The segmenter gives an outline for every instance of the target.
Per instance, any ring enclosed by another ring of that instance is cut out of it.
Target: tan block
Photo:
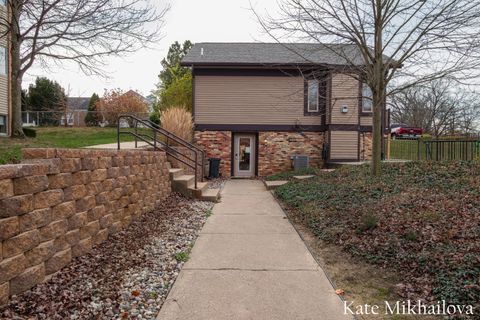
[[[81,199],[78,199],[76,202],[76,211],[79,212],[87,211],[94,208],[96,205],[96,201],[94,196],[88,196]]]
[[[99,182],[93,182],[86,185],[87,193],[88,195],[93,196],[94,196],[102,192],[103,191],[102,186],[103,185]]]
[[[78,229],[86,224],[88,220],[87,212],[85,210],[84,212],[80,212],[75,214],[68,219],[68,228],[69,230]]]
[[[55,221],[60,220],[67,219],[76,213],[76,208],[75,201],[68,201],[70,202],[66,202],[59,204],[52,208],[52,220]]]
[[[63,251],[55,253],[50,259],[45,262],[45,270],[47,275],[49,275],[58,271],[67,265],[69,264],[72,259],[72,255],[71,250],[70,248]]]
[[[118,202],[119,208],[123,208],[129,205],[130,204],[130,200],[129,196],[124,196],[122,197],[118,200]]]
[[[97,206],[92,209],[88,211],[88,219],[89,223],[91,221],[98,220],[105,215],[105,206],[101,205],[99,206]]]
[[[27,269],[22,273],[10,281],[10,295],[16,295],[28,290],[38,284],[42,282],[45,276],[45,266],[42,262],[41,264],[31,267]]]
[[[113,234],[116,233],[122,229],[122,225],[121,221],[117,221],[113,223],[108,227],[109,233],[109,234]]]
[[[81,232],[86,232],[92,237],[98,233],[100,229],[100,226],[99,221],[93,221],[88,223],[83,227],[81,228]]]
[[[37,265],[49,259],[54,255],[56,251],[54,245],[54,240],[52,240],[45,242],[41,243],[30,251],[25,252],[26,264],[27,268],[32,266]]]
[[[110,200],[110,192],[102,192],[95,196],[96,202],[98,205],[102,205],[107,204]]]
[[[0,307],[4,306],[8,303],[9,299],[9,284],[10,283],[6,282],[2,284],[0,284]]]
[[[116,155],[111,158],[112,160],[112,166],[115,167],[122,167],[124,164],[124,158],[121,156]]]
[[[0,240],[5,240],[15,236],[16,235],[20,232],[19,222],[19,218],[17,217],[9,217],[11,218],[6,218],[0,219]]]
[[[63,189],[72,185],[73,181],[72,174],[70,173],[59,173],[61,174],[51,175],[48,177],[49,181],[49,187],[52,189]]]
[[[82,160],[81,158],[82,164],[82,169],[84,170],[88,170],[92,171],[93,170],[98,169],[98,165],[99,161],[98,158],[83,158]]]
[[[101,182],[102,184],[102,189],[105,191],[109,191],[115,188],[117,184],[117,182],[116,178],[107,178]]]
[[[73,185],[69,187],[64,190],[65,199],[66,201],[73,200],[77,200],[82,198],[86,196],[87,194],[87,190],[85,186],[86,185],[80,184],[82,185]]]
[[[55,189],[57,190],[53,190],[45,191],[35,194],[34,201],[34,205],[35,209],[41,209],[51,207],[61,203],[62,202],[64,198],[64,194],[63,190],[59,189]]]
[[[0,180],[0,199],[4,199],[10,197],[12,197],[14,194],[13,180],[11,179],[2,179],[4,180]]]
[[[61,161],[60,169],[62,173],[71,172],[76,172],[81,170],[82,168],[81,160],[77,158],[62,158]]]
[[[47,225],[51,220],[51,210],[52,209],[48,208],[41,209],[35,210],[20,216],[19,219],[20,232],[22,232],[38,228]]]
[[[62,235],[61,235],[55,239],[54,240],[54,246],[55,252],[63,251],[66,250],[71,247],[66,238],[65,234],[64,234]]]
[[[92,248],[92,241],[91,237],[84,239],[79,242],[74,246],[72,246],[72,256],[75,257],[81,256],[89,252]]]
[[[102,229],[105,228],[109,227],[114,221],[114,215],[112,214],[108,214],[100,218],[99,222]]]
[[[23,149],[22,150],[22,155],[23,159],[44,159],[55,158],[56,154],[56,149],[50,148],[25,148]]]
[[[108,229],[102,229],[93,237],[95,246],[96,245],[98,245],[107,240],[108,236]]]
[[[55,221],[39,229],[41,238],[41,241],[44,242],[49,240],[54,239],[64,234],[68,231],[68,225],[67,220],[58,220],[60,221]]]
[[[80,171],[72,174],[73,178],[73,182],[72,185],[77,185],[82,184],[84,185],[90,183],[91,180],[90,179],[91,171]]]
[[[0,284],[10,280],[18,275],[23,272],[26,266],[26,257],[22,254],[9,258],[0,261]]]
[[[112,157],[108,156],[106,157],[100,157],[99,160],[98,164],[98,168],[102,169],[106,169],[111,168],[113,164],[112,159]]]
[[[30,194],[39,192],[43,191],[47,189],[49,185],[49,181],[47,176],[27,176],[29,177],[18,178],[13,180],[14,184],[14,193],[17,195]]]
[[[65,235],[65,238],[66,240],[69,244],[71,246],[75,245],[81,240],[80,235],[80,229],[69,230]]]
[[[107,178],[109,179],[113,178],[117,178],[119,176],[120,172],[120,168],[116,167],[112,167],[108,169],[107,170]]]
[[[0,218],[2,218],[19,215],[27,213],[33,210],[34,206],[33,205],[33,195],[22,195],[20,196],[16,196],[0,200]]]
[[[98,181],[102,181],[106,179],[107,179],[107,169],[96,169],[98,170],[93,170],[91,173],[91,181],[94,182]]]
[[[3,243],[3,257],[6,258],[21,254],[37,246],[40,242],[40,233],[37,229],[33,229],[35,230],[28,231],[6,240]]]

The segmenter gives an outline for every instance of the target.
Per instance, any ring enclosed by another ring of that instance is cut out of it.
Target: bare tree
[[[373,145],[372,174],[381,175],[382,131],[382,115],[384,111],[387,97],[395,92],[387,90],[394,80],[402,84],[395,87],[400,90],[415,84],[441,78],[448,75],[464,81],[476,76],[480,62],[480,1],[476,0],[281,0],[279,16],[263,15],[254,10],[265,31],[279,42],[294,38],[323,44],[333,54],[341,56],[349,67],[347,71],[355,75],[371,87],[373,95]],[[334,44],[354,44],[358,51],[353,59],[351,51]]]
[[[27,71],[35,62],[43,66],[60,65],[65,61],[74,61],[85,74],[104,75],[105,58],[109,56],[119,56],[133,52],[159,39],[160,35],[159,31],[163,23],[163,18],[169,6],[159,10],[147,0],[7,0],[9,14],[7,18],[0,18],[0,30],[6,29],[6,33],[0,36],[9,36],[10,42],[13,111],[12,118],[13,136],[23,136],[21,114],[21,87],[23,77]]]

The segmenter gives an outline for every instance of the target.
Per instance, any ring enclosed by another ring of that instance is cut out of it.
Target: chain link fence
[[[84,127],[88,126],[99,127],[112,127],[117,125],[116,120],[121,113],[113,112],[88,112],[85,110],[76,110],[72,111],[61,112],[55,111],[26,111],[22,112],[23,127],[37,127],[54,126],[77,127]],[[149,119],[149,113],[129,113],[143,119]],[[123,120],[120,127],[131,127],[131,124],[127,120]],[[88,119],[86,114],[90,114]]]

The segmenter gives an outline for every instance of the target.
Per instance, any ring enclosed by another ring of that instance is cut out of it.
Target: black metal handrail
[[[138,148],[138,140],[141,140],[154,148],[154,150],[163,150],[170,156],[194,170],[195,180],[194,179],[195,190],[198,186],[198,168],[199,162],[198,156],[201,155],[201,180],[203,182],[205,166],[205,152],[196,146],[159,126],[149,120],[141,119],[133,115],[122,115],[118,117],[117,132],[117,147],[119,151],[121,147],[120,138],[121,134],[128,134],[134,136],[135,140],[135,148]],[[176,143],[186,148],[194,154],[194,159],[169,146],[171,141]],[[129,119],[134,121],[134,132],[130,131],[122,131],[121,128],[122,119]],[[146,128],[152,130],[153,136],[147,135],[149,134],[138,133],[138,124],[140,123]],[[166,143],[158,139],[158,135],[166,138]]]

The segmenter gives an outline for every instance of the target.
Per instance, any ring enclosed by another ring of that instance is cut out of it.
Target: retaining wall
[[[25,163],[14,165],[0,165],[0,305],[7,303],[9,296],[24,292],[67,265],[73,258],[86,254],[95,245],[107,240],[109,234],[115,233],[128,225],[143,213],[150,211],[170,194],[171,188],[165,152],[68,149],[24,149],[23,154]]]

